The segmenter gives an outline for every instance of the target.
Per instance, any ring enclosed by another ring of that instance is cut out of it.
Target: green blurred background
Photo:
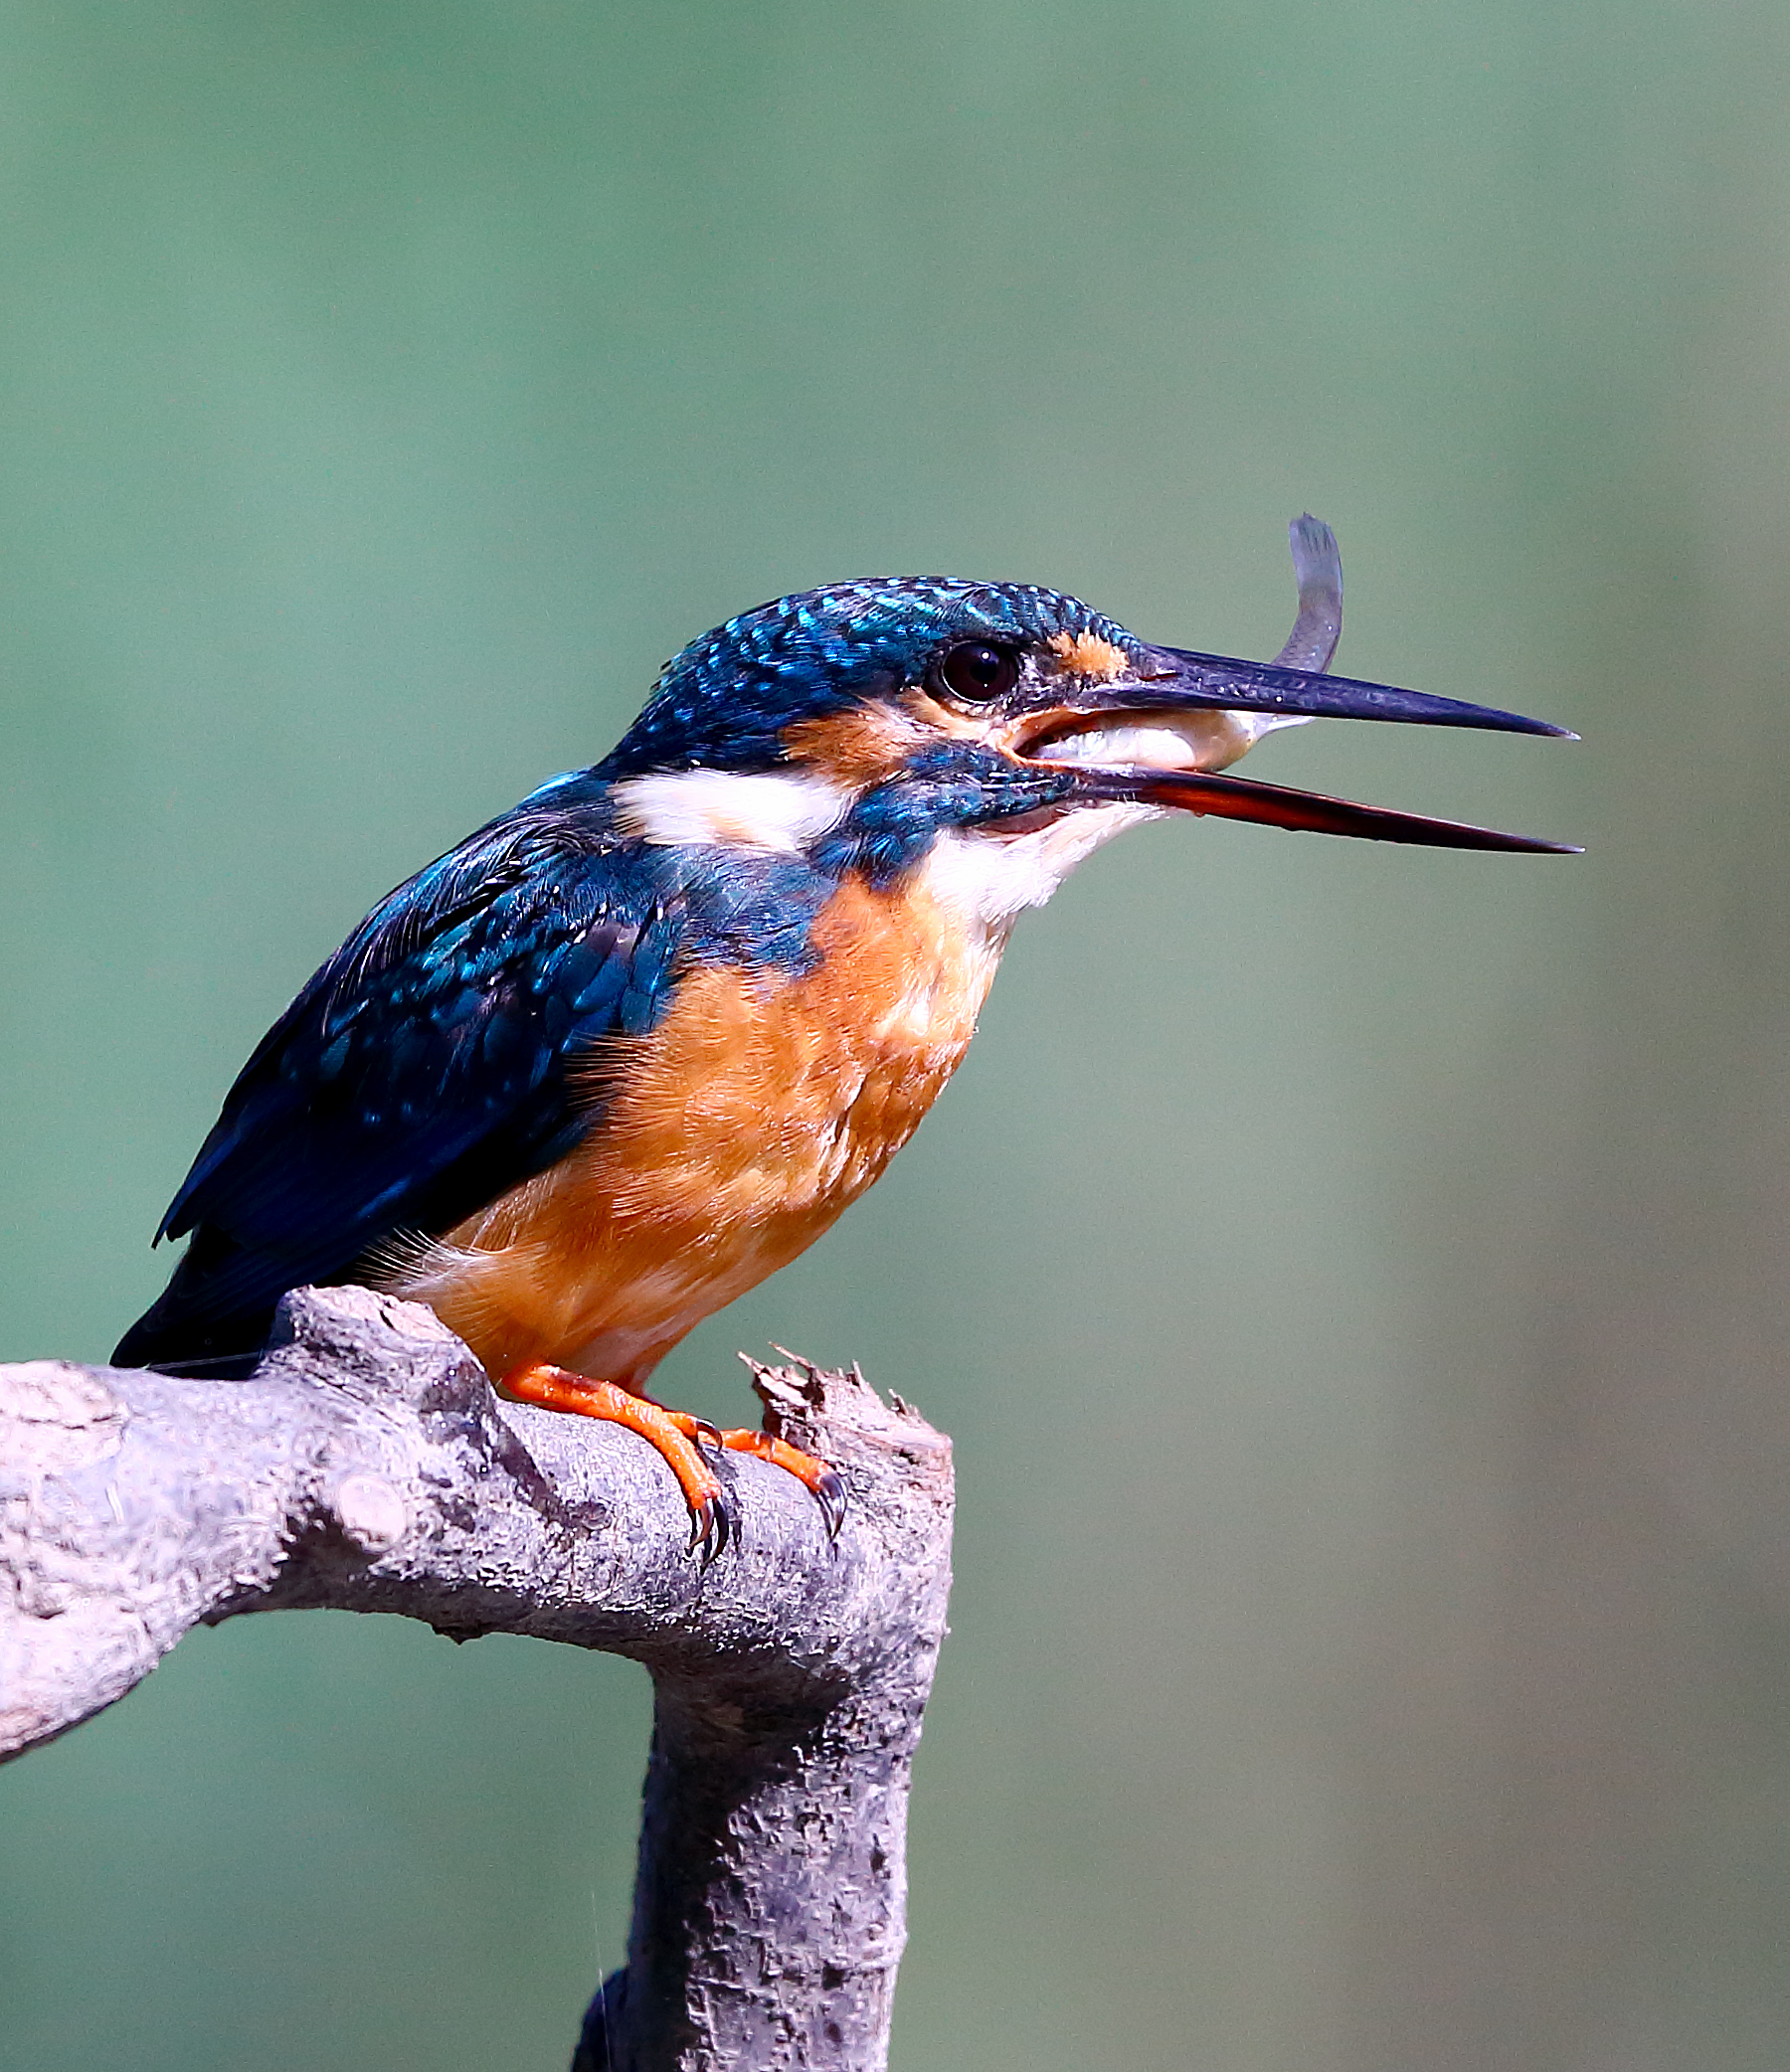
[[[1266,655],[1292,620],[1285,522],[1308,506],[1338,527],[1351,588],[1341,667],[1576,725],[1584,747],[1317,727],[1260,752],[1261,775],[1589,842],[1582,861],[1436,855],[1183,822],[1118,844],[1020,932],[967,1067],[892,1175],[801,1264],[696,1334],[660,1375],[668,1398],[731,1419],[750,1405],[731,1352],[777,1338],[910,1394],[957,1438],[962,1503],[954,1625],[919,1769],[898,2069],[1779,2072],[1790,2059],[1790,1430],[1781,1381],[1790,1222],[1786,593],[1790,500],[1790,17],[1777,1],[1272,0],[1263,5],[761,0],[757,6],[32,4],[0,10],[0,842],[6,1171],[0,1353],[100,1358],[166,1272],[145,1242],[240,1060],[298,983],[377,894],[545,776],[605,751],[673,647],[760,598],[846,574],[946,570],[1067,587],[1156,639]],[[119,1708],[0,1777],[0,2065],[26,2072],[504,2072],[563,2066],[588,1992],[622,1950],[648,1693],[631,1666],[503,1639],[459,1650],[406,1624],[309,1614],[198,1634]]]

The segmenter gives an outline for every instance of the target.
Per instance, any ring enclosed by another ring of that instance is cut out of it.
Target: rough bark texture
[[[829,1544],[817,1504],[787,1474],[744,1457],[726,1456],[737,1529],[730,1545],[706,1570],[687,1551],[687,1512],[666,1468],[638,1439],[616,1428],[499,1402],[469,1354],[428,1311],[354,1289],[288,1296],[273,1349],[250,1381],[209,1381],[41,1361],[0,1370],[0,1758],[50,1740],[122,1696],[191,1627],[252,1611],[322,1606],[406,1614],[456,1637],[511,1631],[626,1654],[649,1667],[657,1694],[628,1962],[594,2002],[575,2062],[580,2072],[883,2066],[903,1928],[909,1773],[945,1620],[953,1491],[949,1443],[898,1401],[887,1407],[859,1377],[795,1366],[754,1369],[772,1429],[830,1460],[851,1499],[840,1539]]]

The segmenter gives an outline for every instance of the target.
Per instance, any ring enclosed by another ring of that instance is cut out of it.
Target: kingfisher
[[[1326,673],[1341,630],[1342,570],[1331,530],[1307,515],[1291,528],[1300,604],[1292,637],[1268,665],[1147,642],[1071,596],[1026,584],[917,577],[839,582],[757,606],[696,639],[667,664],[632,727],[602,762],[554,777],[385,897],[309,980],[247,1061],[155,1237],[190,1240],[163,1294],[117,1345],[117,1363],[191,1372],[241,1371],[268,1339],[279,1296],[301,1284],[363,1284],[433,1307],[509,1399],[626,1425],[659,1452],[688,1502],[692,1550],[710,1560],[733,1530],[719,1460],[728,1451],[755,1455],[800,1477],[837,1533],[844,1492],[826,1464],[760,1430],[719,1431],[646,1395],[653,1368],[698,1322],[794,1259],[883,1172],[962,1060],[1014,921],[1113,835],[1172,811],[1387,841],[1567,854],[1567,846],[1243,779],[1228,769],[1267,733],[1323,716],[1566,736],[1566,730],[1507,712]]]

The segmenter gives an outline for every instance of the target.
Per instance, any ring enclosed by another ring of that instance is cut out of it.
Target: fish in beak
[[[1055,701],[1015,746],[1021,759],[1077,772],[1077,795],[1089,801],[1129,801],[1297,829],[1400,843],[1536,853],[1580,853],[1576,846],[1390,810],[1222,774],[1266,733],[1321,717],[1472,728],[1576,740],[1566,729],[1509,712],[1325,673],[1342,631],[1342,569],[1332,529],[1308,514],[1290,527],[1300,607],[1292,634],[1273,662],[1261,663],[1167,647],[1146,649],[1140,665],[1114,680],[1089,684],[1069,702]]]

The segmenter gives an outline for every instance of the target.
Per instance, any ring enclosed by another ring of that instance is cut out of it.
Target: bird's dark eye
[[[986,702],[1004,695],[1016,685],[1019,675],[1019,658],[1013,649],[980,642],[961,642],[947,649],[937,665],[938,682],[955,697],[969,702]]]

